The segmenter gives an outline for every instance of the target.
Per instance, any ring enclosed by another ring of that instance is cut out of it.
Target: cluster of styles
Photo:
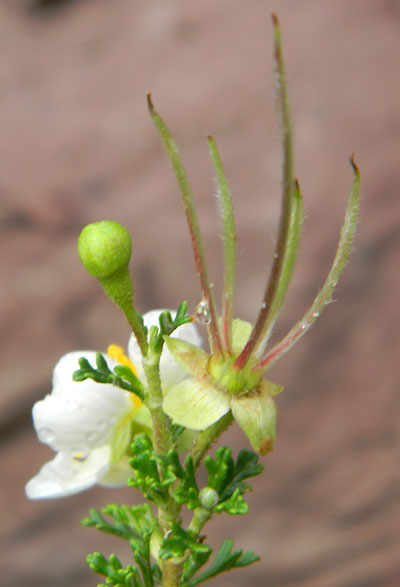
[[[134,305],[133,288],[128,268],[131,254],[131,239],[125,228],[115,222],[105,221],[86,226],[79,237],[78,254],[86,270],[99,281],[105,292],[124,313],[132,329],[127,356],[120,347],[113,345],[103,354],[92,351],[70,353],[61,358],[54,371],[52,393],[34,405],[33,418],[39,439],[58,453],[26,486],[27,496],[32,499],[66,496],[99,484],[108,487],[126,485],[141,491],[146,500],[144,505],[134,506],[110,504],[101,511],[93,510],[83,524],[130,542],[134,561],[125,567],[114,554],[107,558],[97,552],[87,557],[90,567],[105,578],[103,585],[145,587],[156,585],[193,587],[223,572],[248,565],[259,559],[254,553],[234,549],[232,540],[226,540],[210,560],[212,550],[202,533],[204,525],[216,514],[244,515],[249,508],[243,497],[250,488],[246,480],[262,472],[259,455],[265,455],[274,448],[277,412],[274,398],[283,388],[265,379],[265,372],[307,332],[330,299],[352,247],[358,210],[359,172],[353,160],[354,180],[336,254],[326,280],[310,308],[281,341],[269,349],[268,343],[292,276],[303,218],[301,193],[293,172],[291,125],[278,20],[274,15],[274,56],[276,93],[282,139],[283,172],[281,213],[276,249],[261,306],[254,326],[233,316],[235,277],[235,226],[230,192],[216,144],[210,135],[208,141],[216,176],[218,204],[221,213],[224,257],[224,282],[221,314],[217,308],[209,279],[203,245],[190,187],[177,147],[165,123],[148,97],[150,114],[161,136],[179,185],[189,228],[202,298],[193,315],[188,315],[185,301],[176,312],[157,310],[141,315]],[[234,460],[228,447],[217,447],[214,459],[206,453],[234,420],[245,433],[253,450],[242,449]],[[203,462],[208,473],[207,485],[200,487],[197,472]],[[195,322],[206,326],[209,349],[207,353]],[[184,527],[182,520],[183,507],[190,511],[190,522]]]

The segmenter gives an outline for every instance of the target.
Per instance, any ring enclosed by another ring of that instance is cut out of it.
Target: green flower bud
[[[199,493],[199,498],[202,505],[206,510],[210,510],[217,505],[219,500],[219,496],[216,490],[212,488],[208,487],[204,487]]]
[[[124,313],[136,337],[143,355],[147,355],[147,337],[142,318],[135,308],[133,302],[133,287],[128,267],[131,255],[131,238],[126,228],[114,221],[101,221],[86,226],[82,231],[78,241],[78,253],[81,261],[86,270],[100,282],[106,294]]]
[[[82,231],[78,240],[78,251],[79,257],[83,265],[89,274],[100,280],[111,278],[116,273],[127,268],[131,257],[131,238],[126,228],[116,222],[110,221],[101,221],[86,226]]]

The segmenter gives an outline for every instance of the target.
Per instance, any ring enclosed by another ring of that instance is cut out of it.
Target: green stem
[[[203,457],[223,432],[228,429],[233,421],[233,417],[231,411],[230,411],[214,424],[205,430],[200,432],[199,433],[195,444],[191,452],[191,455],[193,459],[194,466],[198,467]]]
[[[107,296],[111,298],[114,303],[121,309],[127,319],[136,338],[142,354],[144,358],[147,354],[148,348],[147,337],[141,314],[135,308],[133,302],[133,287],[128,268],[124,268],[109,278],[104,278],[99,280]]]
[[[212,513],[208,510],[202,507],[199,507],[195,509],[193,517],[187,529],[192,532],[194,535],[198,536],[203,527],[206,523],[212,517]]]
[[[162,391],[159,366],[160,354],[152,352],[150,344],[150,349],[147,356],[143,360],[143,365],[148,383],[149,393],[146,403],[151,413],[153,425],[154,443],[154,452],[165,456],[172,447],[172,441],[168,418],[162,409]],[[172,522],[179,526],[181,522],[179,508],[171,496],[168,502],[165,506],[158,508],[158,522],[163,536],[170,530]],[[180,579],[183,569],[183,563],[175,564],[170,560],[165,560],[162,566],[164,587],[178,587],[180,584]]]
[[[169,419],[162,409],[162,391],[159,367],[159,357],[154,356],[150,351],[148,356],[143,359],[143,365],[148,385],[149,395],[146,404],[152,416],[154,437],[154,448],[156,453],[166,455],[172,447],[172,441],[169,426]]]
[[[175,564],[169,560],[163,562],[162,572],[163,570],[163,578],[162,587],[178,587],[181,582],[181,578],[183,570],[183,563]]]

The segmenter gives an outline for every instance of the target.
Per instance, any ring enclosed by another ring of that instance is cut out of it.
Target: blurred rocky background
[[[27,502],[23,484],[53,455],[37,441],[30,419],[31,405],[50,391],[52,367],[63,353],[75,349],[105,349],[111,341],[124,345],[130,333],[122,317],[80,265],[74,248],[81,228],[90,221],[108,219],[123,222],[133,234],[133,270],[138,308],[175,307],[185,298],[193,310],[200,297],[178,192],[158,137],[146,110],[145,95],[149,91],[177,138],[191,176],[216,289],[221,285],[220,245],[212,173],[205,137],[211,131],[218,142],[232,189],[237,216],[239,261],[237,315],[251,321],[257,314],[271,258],[279,210],[280,156],[273,101],[270,11],[277,11],[281,20],[295,126],[296,168],[305,198],[306,222],[295,277],[275,336],[283,335],[307,308],[324,279],[333,256],[352,179],[348,158],[354,152],[363,176],[361,217],[353,255],[332,303],[306,338],[275,367],[270,377],[287,388],[279,400],[279,430],[276,451],[265,459],[266,472],[254,482],[250,515],[210,524],[207,540],[216,545],[231,535],[237,546],[260,553],[263,562],[214,581],[215,586],[300,587],[394,587],[400,585],[399,374],[400,208],[399,185],[400,121],[400,3],[395,0],[355,0],[348,2],[241,0],[146,0],[2,0],[0,7],[0,159],[1,367],[0,424],[1,446],[1,582],[4,587],[89,587],[101,581],[85,566],[85,554],[92,551],[115,552],[127,563],[130,555],[116,540],[78,526],[90,506],[100,507],[110,501],[135,502],[140,498],[131,490],[110,491],[98,489],[61,501]],[[237,449],[246,441],[236,427],[228,435]]]

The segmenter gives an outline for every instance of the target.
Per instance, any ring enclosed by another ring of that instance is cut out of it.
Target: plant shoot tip
[[[272,12],[271,15],[271,17],[274,27],[279,27],[279,20],[276,14],[277,13]]]
[[[147,100],[148,108],[151,114],[152,113],[154,112],[154,106],[152,100],[151,93],[147,93]]]
[[[360,175],[359,169],[355,162],[355,158],[354,160],[355,155],[353,152],[349,159],[350,161],[350,163],[353,169],[354,173],[358,176]]]

